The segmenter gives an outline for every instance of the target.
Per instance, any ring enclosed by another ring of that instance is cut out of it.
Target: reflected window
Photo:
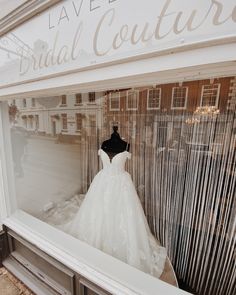
[[[62,117],[62,128],[63,130],[67,130],[67,114],[63,114],[61,115]]]
[[[82,129],[82,114],[78,113],[76,115],[76,129],[77,131],[81,131]]]
[[[207,106],[218,107],[218,103],[220,91],[220,84],[218,83],[219,84],[215,84],[203,85],[202,87],[201,102],[201,106]]]
[[[127,91],[127,97],[126,95],[127,101],[127,110],[138,110],[138,105],[139,91],[137,90],[131,90]]]
[[[110,111],[119,111],[120,109],[120,92],[113,92],[109,94],[110,98]]]
[[[32,129],[33,129],[33,115],[29,115],[29,128]]]
[[[94,103],[95,101],[95,92],[89,92],[89,96],[88,99],[89,103]]]
[[[39,115],[35,115],[35,125],[37,131],[39,128]]]
[[[172,99],[171,108],[174,109],[186,109],[187,105],[188,89],[188,87],[173,87],[172,90]]]
[[[32,98],[31,101],[32,108],[33,107],[37,106],[36,105],[35,98]]]
[[[172,90],[172,103],[171,108],[174,109],[186,109],[187,104],[188,88],[189,87],[173,87]]]
[[[26,115],[23,115],[22,117],[22,121],[23,127],[27,128],[27,119]]]
[[[23,108],[27,108],[25,107],[27,106],[26,99],[23,99]]]
[[[67,99],[66,95],[62,95],[61,100],[61,106],[66,106],[67,104]]]
[[[89,115],[89,119],[90,125],[89,123],[90,127],[96,127],[96,115],[92,114],[93,115]]]
[[[75,97],[75,105],[78,105],[82,103],[82,94],[81,93],[77,93]]]
[[[161,88],[156,88],[154,89],[148,89],[147,105],[147,109],[150,110],[156,109],[160,109],[161,97]]]

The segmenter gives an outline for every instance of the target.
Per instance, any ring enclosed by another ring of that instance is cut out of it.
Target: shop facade
[[[39,294],[164,294],[185,294],[184,290],[199,294],[234,294],[236,274],[235,267],[235,196],[236,176],[235,172],[236,84],[236,48],[235,39],[236,7],[234,1],[201,1],[197,4],[193,1],[153,1],[114,1],[69,1],[43,1],[42,8],[35,0],[35,9],[26,13],[23,20],[15,20],[15,27],[8,25],[3,26],[0,42],[0,115],[1,143],[0,200],[0,219],[7,238],[9,256],[2,263]],[[117,126],[120,134],[131,146],[132,160],[127,163],[127,170],[131,175],[152,232],[167,249],[170,264],[167,273],[159,280],[81,242],[61,230],[61,224],[69,220],[80,206],[92,180],[101,167],[97,154],[102,142],[109,137],[113,126]]]

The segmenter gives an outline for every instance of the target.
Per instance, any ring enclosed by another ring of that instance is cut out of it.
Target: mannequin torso
[[[111,160],[115,155],[124,151],[129,151],[130,144],[123,140],[122,140],[118,132],[117,133],[118,127],[114,125],[113,130],[114,131],[111,135],[111,137],[110,139],[103,142],[101,147],[108,155]]]

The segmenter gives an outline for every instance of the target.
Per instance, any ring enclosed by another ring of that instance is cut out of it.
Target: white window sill
[[[163,282],[128,265],[84,243],[26,213],[21,210],[17,210],[12,216],[4,220],[5,225],[49,255],[59,261],[72,270],[79,273],[89,280],[113,294],[127,295],[130,294],[150,295],[157,294],[180,295],[189,294],[181,290]]]

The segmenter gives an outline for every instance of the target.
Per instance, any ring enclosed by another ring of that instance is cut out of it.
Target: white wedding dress
[[[94,178],[82,204],[74,218],[67,226],[67,232],[81,240],[143,271],[159,278],[165,266],[166,254],[166,249],[158,245],[158,243],[151,233],[139,199],[129,173],[125,171],[125,165],[126,159],[131,157],[130,153],[126,151],[117,154],[110,160],[108,155],[101,148],[98,153],[102,160],[103,168]]]

